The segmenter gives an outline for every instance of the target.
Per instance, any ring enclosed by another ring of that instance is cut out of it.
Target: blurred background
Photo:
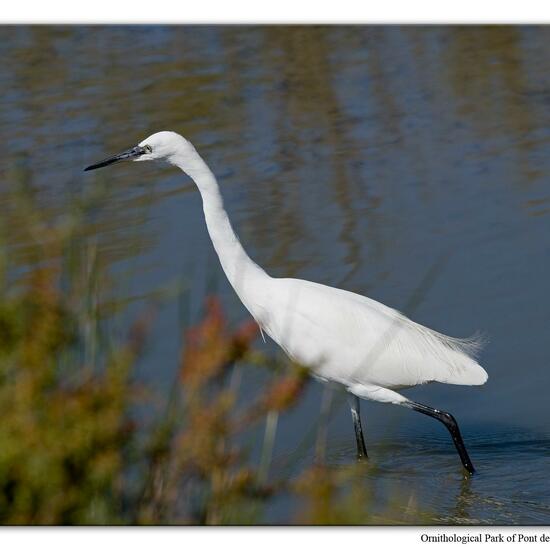
[[[549,27],[355,26],[14,26],[0,28],[1,138],[0,219],[0,413],[0,522],[7,523],[350,523],[550,524],[549,330],[548,282],[550,278],[550,31]],[[371,463],[357,466],[352,423],[344,400],[289,366],[272,343],[253,336],[246,312],[226,280],[206,232],[200,198],[191,181],[174,168],[130,163],[84,174],[83,167],[132,146],[158,130],[175,130],[191,140],[218,178],[230,218],[246,250],[270,275],[299,277],[365,294],[440,332],[463,338],[480,330],[489,340],[480,360],[490,377],[483,388],[431,385],[406,392],[413,399],[454,413],[479,474],[467,480],[446,430],[435,421],[397,407],[363,402],[362,413]],[[197,404],[184,393],[199,386]],[[322,403],[329,404],[328,423],[321,416]],[[215,423],[204,411],[218,411]]]

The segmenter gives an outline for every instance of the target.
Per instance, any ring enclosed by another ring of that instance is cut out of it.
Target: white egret
[[[397,311],[371,299],[343,290],[304,280],[271,277],[248,257],[230,224],[215,177],[191,143],[177,133],[162,131],[152,135],[131,149],[84,169],[92,170],[123,160],[143,161],[162,160],[178,167],[194,181],[200,192],[208,231],[226,276],[243,303],[262,329],[294,360],[309,367],[315,377],[341,385],[349,392],[359,458],[367,456],[360,419],[359,398],[401,405],[430,416],[442,422],[449,431],[465,469],[472,474],[474,469],[463,442],[457,422],[451,414],[407,399],[395,390],[432,382],[465,385],[481,385],[487,381],[487,373],[474,359],[481,342],[477,339],[463,340],[449,337],[415,323]]]

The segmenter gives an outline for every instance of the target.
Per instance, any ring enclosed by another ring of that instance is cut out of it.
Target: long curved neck
[[[232,227],[224,207],[222,197],[215,177],[209,168],[189,142],[188,142],[180,154],[173,157],[170,161],[191,177],[199,189],[202,199],[206,225],[213,244],[227,278],[249,311],[255,316],[254,306],[258,289],[257,283],[269,279],[268,275],[247,255]]]

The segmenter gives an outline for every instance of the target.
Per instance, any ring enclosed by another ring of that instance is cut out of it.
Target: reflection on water
[[[424,418],[390,407],[367,403],[363,409],[374,468],[369,470],[381,501],[406,492],[411,508],[430,509],[431,521],[474,523],[549,523],[550,513],[547,353],[550,312],[546,301],[550,262],[550,184],[550,29],[541,27],[27,27],[0,28],[2,103],[0,114],[3,153],[0,192],[6,252],[15,277],[35,267],[34,240],[20,208],[31,195],[41,204],[40,213],[28,208],[24,216],[40,216],[46,232],[67,228],[79,204],[87,205],[68,261],[85,261],[89,282],[71,290],[87,315],[91,307],[101,309],[106,334],[123,329],[138,305],[163,292],[163,303],[141,377],[167,389],[176,369],[183,326],[197,318],[206,292],[220,292],[234,320],[246,315],[223,277],[206,233],[197,194],[182,174],[156,166],[123,165],[84,175],[81,168],[106,155],[122,150],[155,131],[172,128],[192,140],[218,176],[230,214],[248,252],[273,275],[302,277],[360,292],[403,309],[429,270],[445,254],[449,259],[411,315],[438,330],[462,337],[481,329],[491,340],[481,360],[491,376],[485,388],[434,386],[411,391],[413,398],[451,410],[460,422],[479,476],[464,481],[451,442]],[[280,420],[273,464],[312,459],[322,391],[312,384],[303,405]],[[354,457],[352,428],[345,407],[334,407],[326,457],[332,464],[347,463]],[[243,392],[261,391],[261,382],[252,375],[244,380]],[[84,243],[92,244],[93,258],[78,258]],[[87,342],[88,355],[102,343]],[[103,273],[111,280],[93,279],[93,273]]]
[[[401,502],[421,502],[427,511],[426,522],[452,524],[506,524],[547,523],[550,511],[549,488],[545,477],[533,483],[533,469],[538,470],[543,463],[548,468],[550,453],[550,439],[529,434],[530,438],[522,431],[495,426],[492,433],[485,432],[469,438],[469,451],[477,458],[476,464],[479,474],[473,477],[465,476],[457,463],[452,446],[444,434],[424,435],[416,432],[406,441],[385,440],[370,446],[369,452],[376,457],[376,467],[365,469],[365,476],[383,496],[378,505],[383,510],[384,500],[398,494]],[[354,445],[332,446],[329,462],[336,465],[347,463],[354,450]]]

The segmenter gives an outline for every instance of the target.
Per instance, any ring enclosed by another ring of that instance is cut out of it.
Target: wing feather
[[[272,303],[270,319],[264,328],[272,338],[296,360],[309,365],[322,377],[346,383],[374,384],[389,388],[407,387],[434,381],[453,384],[476,385],[486,383],[487,374],[476,359],[486,340],[480,333],[465,339],[447,336],[414,322],[398,311],[371,299],[343,290],[297,279],[276,279],[278,287],[274,294],[278,299],[276,308]]]

